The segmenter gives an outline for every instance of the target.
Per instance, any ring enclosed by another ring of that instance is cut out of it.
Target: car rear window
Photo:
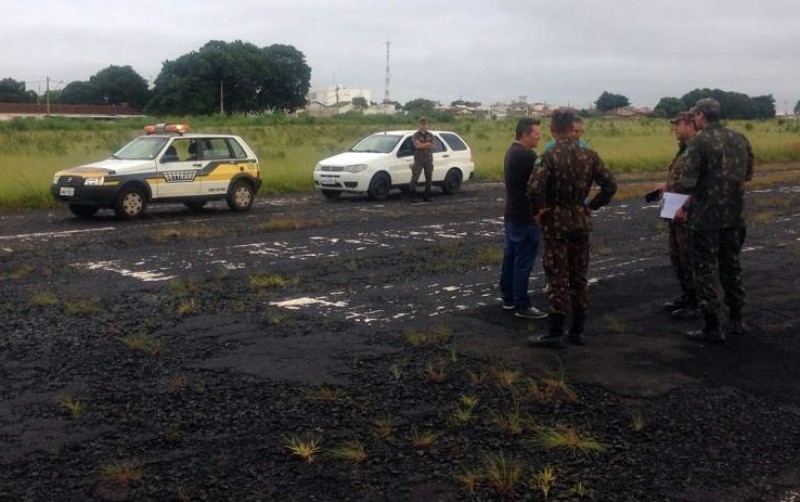
[[[236,140],[232,138],[226,139],[230,148],[233,153],[234,158],[239,159],[243,159],[247,158],[247,154],[240,144]]]
[[[204,158],[211,160],[231,159],[231,153],[229,150],[228,144],[224,138],[208,138],[203,140],[204,142]]]
[[[440,133],[441,136],[453,151],[462,151],[467,150],[467,146],[462,139],[453,133]]]

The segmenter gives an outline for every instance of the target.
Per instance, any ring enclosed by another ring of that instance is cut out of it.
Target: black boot
[[[585,345],[586,343],[583,333],[584,329],[585,313],[581,312],[573,311],[573,319],[569,330],[568,337],[571,342],[577,345]]]
[[[729,330],[730,334],[736,336],[744,334],[744,324],[743,326],[741,307],[731,307],[729,313]]]
[[[698,307],[696,297],[694,291],[687,291],[684,296],[684,306],[671,312],[671,317],[676,320],[693,320],[699,317]]]
[[[558,348],[565,348],[563,327],[564,328],[565,315],[560,313],[551,313],[549,317],[550,319],[550,324],[548,332],[546,335],[534,336],[528,338],[528,344],[535,347]]]
[[[688,297],[687,292],[684,291],[682,294],[674,299],[663,304],[663,308],[668,311],[671,312],[685,307],[687,303]]]
[[[687,337],[692,340],[700,342],[717,343],[725,342],[726,339],[724,334],[720,329],[719,320],[716,313],[704,313],[705,322],[704,326],[701,330],[697,330],[687,333]]]

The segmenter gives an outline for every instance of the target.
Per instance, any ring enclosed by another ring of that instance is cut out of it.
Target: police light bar
[[[145,134],[166,133],[173,133],[182,134],[189,131],[189,124],[166,124],[162,123],[158,124],[145,126],[144,130]]]

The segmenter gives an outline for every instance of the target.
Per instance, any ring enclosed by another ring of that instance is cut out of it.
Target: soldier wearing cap
[[[742,311],[745,304],[745,295],[741,274],[739,255],[745,239],[744,202],[744,183],[753,177],[753,154],[749,141],[741,134],[725,127],[720,123],[721,109],[719,102],[706,97],[695,104],[695,125],[699,131],[694,140],[689,143],[684,154],[684,168],[676,186],[690,194],[689,200],[676,212],[675,219],[687,220],[690,230],[694,279],[699,308],[705,317],[703,329],[687,333],[690,339],[705,342],[725,342],[726,336],[720,327],[719,313],[720,305],[716,289],[718,284],[722,286],[725,304],[728,308],[730,334],[743,334]]]
[[[412,135],[412,140],[414,148],[414,162],[412,166],[412,175],[409,190],[412,201],[416,199],[416,186],[421,173],[424,171],[425,179],[424,202],[432,202],[430,198],[433,169],[433,157],[434,141],[433,136],[427,129],[427,119],[421,116],[418,121],[419,130]]]
[[[681,289],[681,295],[675,299],[663,305],[675,319],[693,319],[697,317],[697,302],[692,272],[689,229],[685,221],[677,221],[673,219],[668,221],[669,233],[669,255]],[[670,122],[674,128],[674,134],[678,144],[678,151],[669,166],[666,182],[658,184],[656,189],[663,193],[664,191],[682,193],[676,185],[682,174],[684,165],[684,158],[683,154],[689,141],[695,137],[694,111],[685,111],[677,114]]]

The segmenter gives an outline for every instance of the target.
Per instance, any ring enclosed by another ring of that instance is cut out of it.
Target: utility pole
[[[390,102],[390,50],[390,41],[386,41],[386,57],[385,80],[385,86],[384,101],[384,113],[387,114],[388,112],[388,106]]]
[[[220,115],[224,116],[224,91],[223,80],[221,80],[220,83]]]
[[[49,90],[50,78],[48,75],[46,78],[46,116],[50,116],[50,92]]]

